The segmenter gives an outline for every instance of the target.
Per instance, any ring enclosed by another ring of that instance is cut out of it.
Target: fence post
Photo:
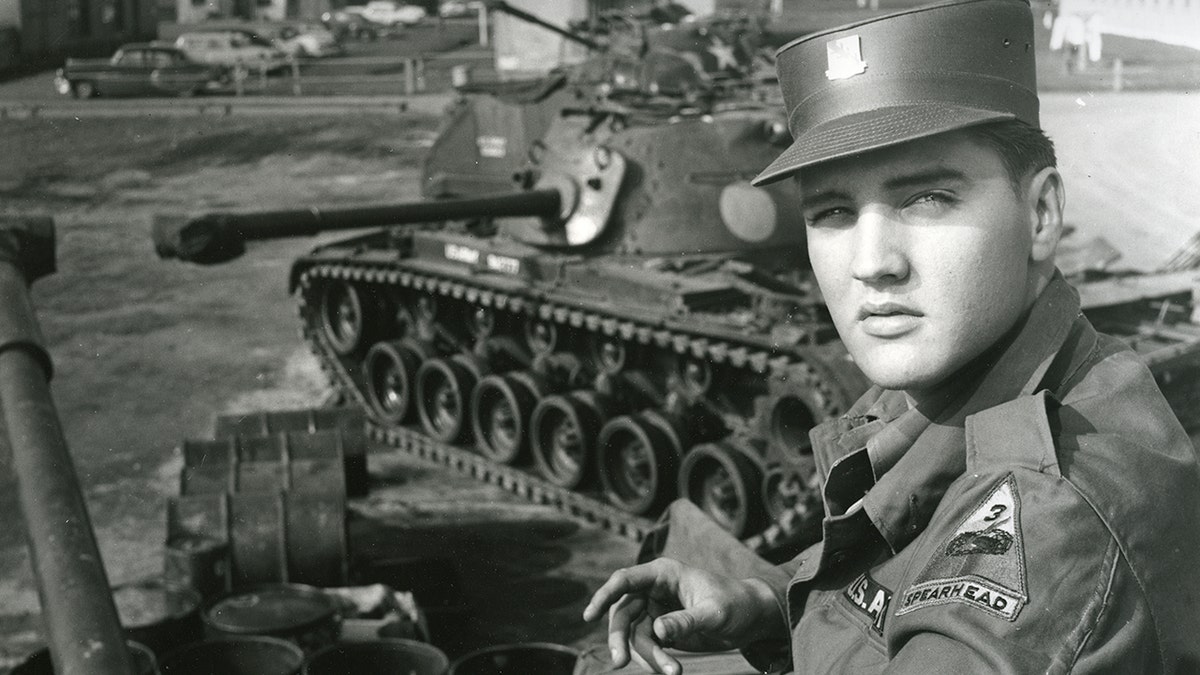
[[[411,57],[406,57],[404,61],[405,65],[405,95],[412,95],[415,90],[415,59]]]
[[[235,95],[239,97],[243,96],[244,92],[244,81],[247,75],[242,63],[240,61],[235,65],[233,75],[235,83]]]
[[[1113,71],[1112,90],[1115,92],[1119,92],[1123,90],[1123,60],[1120,58],[1115,58],[1113,64]]]
[[[489,44],[488,28],[488,17],[487,8],[485,3],[480,3],[477,8],[478,22],[478,37],[479,45],[486,46]]]
[[[302,94],[302,90],[300,78],[300,71],[298,59],[294,56],[289,59],[292,78],[292,92],[294,96],[299,96]]]

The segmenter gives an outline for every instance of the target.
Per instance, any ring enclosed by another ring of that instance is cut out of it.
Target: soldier
[[[1200,536],[1200,476],[1195,451],[1144,365],[1117,340],[1097,333],[1080,311],[1079,297],[1055,268],[1054,255],[1063,225],[1064,192],[1052,145],[1039,128],[1031,9],[1026,0],[962,0],[898,13],[801,38],[780,49],[777,65],[794,142],[755,182],[793,180],[801,197],[813,270],[847,350],[875,386],[842,417],[818,426],[811,434],[825,509],[822,540],[778,568],[753,559],[732,540],[674,532],[679,561],[669,539],[665,557],[615,572],[590,600],[584,619],[609,615],[609,646],[617,666],[632,660],[655,672],[680,673],[680,662],[664,647],[709,651],[736,648],[759,669],[830,673],[909,672],[1200,672]]]

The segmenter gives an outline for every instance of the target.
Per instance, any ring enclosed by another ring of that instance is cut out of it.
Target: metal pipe
[[[42,607],[45,630],[56,672],[65,675],[114,675],[134,672],[83,497],[49,389],[49,365],[26,286],[39,272],[19,268],[22,262],[41,257],[28,249],[26,224],[0,218],[0,466],[1,471],[14,479]]]

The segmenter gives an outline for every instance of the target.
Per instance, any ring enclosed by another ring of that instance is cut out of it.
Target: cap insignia
[[[827,79],[832,80],[845,79],[865,72],[868,64],[861,58],[861,44],[859,35],[852,35],[827,42],[827,56],[828,68],[825,72]]]

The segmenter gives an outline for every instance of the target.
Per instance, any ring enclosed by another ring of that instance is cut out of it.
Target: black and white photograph
[[[1200,672],[1200,0],[0,0],[0,675],[665,675]]]

